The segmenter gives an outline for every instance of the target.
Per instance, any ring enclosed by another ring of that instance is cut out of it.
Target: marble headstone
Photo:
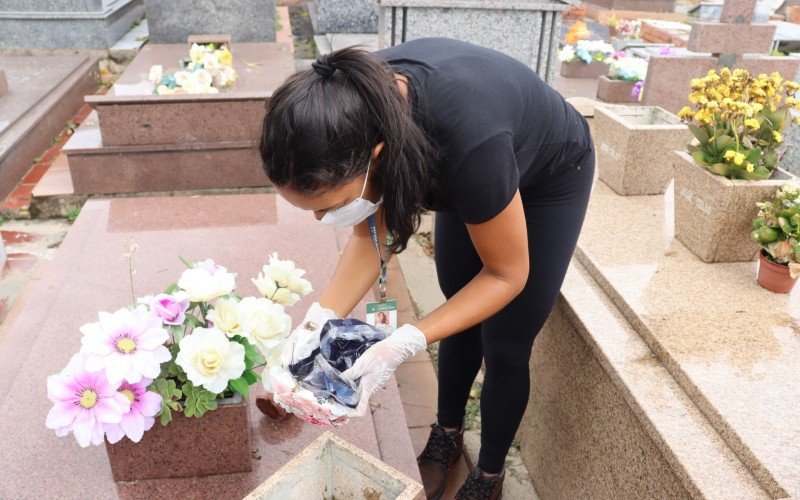
[[[161,44],[176,43],[185,43],[190,35],[201,33],[213,33],[230,34],[233,42],[275,42],[276,14],[274,0],[145,0],[145,5],[149,28],[149,42]]]

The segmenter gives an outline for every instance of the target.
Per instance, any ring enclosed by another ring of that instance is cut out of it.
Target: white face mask
[[[376,203],[371,202],[363,197],[367,184],[368,177],[371,164],[371,159],[368,165],[364,183],[360,196],[345,206],[329,211],[319,221],[326,225],[334,227],[345,227],[354,226],[362,222],[377,211],[382,202],[382,198]]]

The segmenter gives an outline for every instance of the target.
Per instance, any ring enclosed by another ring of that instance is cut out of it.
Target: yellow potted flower
[[[778,167],[779,160],[776,150],[782,141],[789,110],[799,106],[793,95],[800,89],[800,84],[784,79],[777,73],[755,77],[745,70],[723,68],[718,72],[711,69],[705,77],[692,80],[692,91],[688,98],[693,105],[682,109],[678,114],[687,124],[695,139],[686,151],[677,151],[673,159],[675,183],[675,236],[704,262],[725,262],[750,261],[758,248],[749,236],[751,220],[756,216],[756,203],[768,197],[794,176]]]

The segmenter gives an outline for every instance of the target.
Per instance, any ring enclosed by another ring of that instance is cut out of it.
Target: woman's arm
[[[485,223],[474,225],[467,225],[468,232],[483,263],[483,268],[468,284],[433,312],[414,325],[423,332],[429,344],[458,333],[490,317],[503,308],[521,292],[527,281],[529,272],[529,258],[526,222],[520,195],[518,190],[509,205],[499,214]]]
[[[370,235],[368,223],[365,221],[353,227],[353,231],[341,255],[332,279],[320,296],[319,302],[322,307],[333,310],[339,318],[347,317],[353,309],[370,290],[380,275],[380,261]],[[386,230],[382,220],[382,208],[375,213],[380,241],[385,241]]]

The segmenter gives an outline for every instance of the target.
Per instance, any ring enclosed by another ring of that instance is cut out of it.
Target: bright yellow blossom
[[[783,138],[780,132],[776,131],[773,131],[773,138],[775,142],[780,143],[783,141]]]
[[[752,118],[749,118],[745,120],[744,125],[754,130],[758,130],[760,128],[760,124],[759,123],[756,119]]]

